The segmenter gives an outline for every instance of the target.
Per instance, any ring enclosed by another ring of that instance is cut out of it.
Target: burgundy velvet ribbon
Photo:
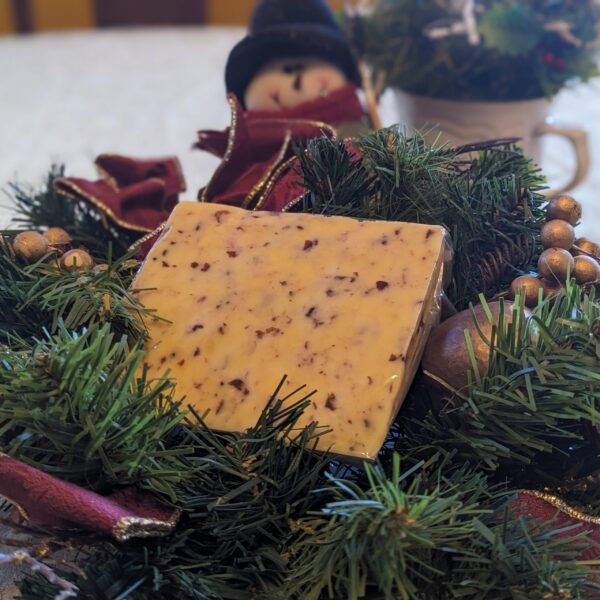
[[[511,506],[513,510],[513,518],[524,516],[534,519],[541,524],[548,523],[552,530],[566,528],[563,532],[556,534],[558,538],[571,538],[583,533],[587,533],[587,540],[574,541],[575,547],[578,551],[578,560],[600,560],[600,518],[587,516],[582,512],[572,508],[559,498],[552,495],[533,491],[522,491],[517,496]]]
[[[166,535],[175,528],[179,512],[158,502],[154,497],[133,488],[124,489],[108,497],[104,497],[83,488],[60,480],[22,462],[5,455],[0,455],[0,495],[8,499],[17,509],[22,517],[33,525],[50,529],[67,530],[77,529],[114,537],[120,542],[136,537],[156,537]]]
[[[298,163],[294,158],[294,146],[305,146],[309,140],[323,135],[336,138],[335,128],[341,124],[364,119],[364,112],[360,103],[355,86],[349,85],[325,97],[304,103],[290,110],[272,112],[256,111],[245,111],[234,95],[229,97],[232,114],[232,125],[224,131],[207,130],[198,132],[198,140],[194,147],[219,156],[223,160],[208,185],[200,193],[201,200],[245,207],[243,208],[278,211],[284,210],[304,195]]]
[[[178,159],[173,157],[147,160],[142,160],[116,155],[103,154],[96,159],[96,166],[101,176],[101,180],[93,181],[71,177],[61,178],[55,181],[55,188],[57,192],[73,199],[82,200],[92,206],[101,216],[114,225],[134,232],[149,233],[166,220],[177,202],[179,192],[185,191],[185,183]]]

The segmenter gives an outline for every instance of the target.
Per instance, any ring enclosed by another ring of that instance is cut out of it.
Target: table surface
[[[244,33],[238,28],[195,28],[191,29],[154,29],[64,33],[0,39],[0,72],[3,76],[0,91],[0,189],[5,189],[10,181],[40,183],[53,161],[66,164],[68,173],[84,177],[94,178],[93,160],[101,152],[121,153],[133,156],[157,156],[174,154],[180,157],[188,183],[188,197],[193,199],[197,190],[206,183],[218,162],[211,156],[190,150],[197,129],[226,127],[229,121],[223,78],[225,61],[232,46]],[[600,148],[600,84],[579,87],[561,94],[556,100],[554,114],[558,120],[586,125],[591,132],[592,148]],[[574,194],[584,205],[584,220],[579,233],[600,239],[600,151],[594,157],[591,176]],[[566,180],[572,165],[571,154],[562,142],[550,139],[545,146],[544,167],[554,180]],[[391,94],[383,97],[381,112],[385,124],[394,124],[396,111]],[[10,197],[6,196],[0,202],[0,226],[7,226],[12,214]],[[11,595],[1,585],[9,573],[0,569],[0,598]]]
[[[111,30],[46,34],[27,37],[0,38],[0,71],[3,75],[0,97],[0,189],[5,189],[10,181],[39,183],[53,162],[66,164],[68,173],[83,177],[94,177],[93,159],[101,152],[111,152],[143,157],[175,154],[181,159],[188,184],[187,197],[194,198],[197,190],[206,183],[216,165],[216,160],[205,153],[190,150],[197,129],[226,127],[229,119],[223,80],[224,66],[229,51],[244,32],[238,28],[188,28],[176,29]],[[592,148],[600,148],[600,82],[563,92],[556,100],[553,114],[558,120],[586,125],[590,129]],[[579,234],[600,237],[600,202],[597,197],[600,186],[600,151],[594,157],[591,177],[573,193],[584,205],[584,220]],[[572,166],[572,153],[563,141],[551,138],[545,145],[544,168],[554,181],[566,181]],[[381,112],[385,124],[394,124],[396,112],[391,94],[383,97]],[[6,225],[11,215],[10,198],[0,199],[0,226]]]

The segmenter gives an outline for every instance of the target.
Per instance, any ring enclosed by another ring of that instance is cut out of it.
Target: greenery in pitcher
[[[597,61],[600,38],[600,4],[595,0],[376,0],[373,11],[366,20],[364,50],[382,85],[429,97],[454,100],[512,101],[554,96],[565,86],[574,82],[587,81],[599,73]]]

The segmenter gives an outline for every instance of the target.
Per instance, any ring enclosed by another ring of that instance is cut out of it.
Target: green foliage
[[[317,515],[303,519],[298,525],[303,534],[292,550],[294,557],[293,574],[281,597],[308,600],[318,600],[323,590],[329,590],[329,597],[356,600],[365,596],[370,588],[376,588],[388,600],[395,598],[417,598],[420,590],[446,572],[439,570],[433,559],[436,552],[454,554],[473,534],[472,521],[474,516],[486,513],[480,503],[485,493],[485,479],[480,476],[463,477],[461,481],[441,481],[431,490],[418,475],[405,482],[410,472],[401,475],[399,457],[396,453],[391,478],[387,478],[383,469],[365,464],[365,471],[369,484],[366,490],[352,482],[332,477],[330,487],[322,491],[333,498]]]
[[[535,48],[540,41],[543,34],[543,28],[533,8],[522,4],[504,5],[498,2],[490,8],[482,19],[479,29],[483,37],[484,43],[487,48],[494,49],[503,54],[516,56],[525,54]]]
[[[177,551],[178,559],[187,576],[178,575],[178,586],[192,595],[197,583],[191,577],[198,565],[207,565],[200,569],[201,576],[224,580],[234,591],[220,592],[219,598],[252,598],[251,593],[281,585],[286,573],[285,545],[291,534],[294,521],[302,516],[317,501],[310,493],[322,482],[323,472],[329,460],[327,453],[315,453],[315,447],[322,432],[315,423],[304,429],[298,428],[298,420],[310,402],[312,394],[304,395],[300,389],[279,400],[280,386],[273,396],[269,406],[259,418],[256,425],[242,434],[219,434],[212,431],[199,419],[189,424],[188,434],[197,455],[190,460],[194,475],[186,481],[182,492],[185,515],[182,524],[188,541]]]
[[[332,497],[321,511],[302,520],[299,525],[303,533],[291,550],[294,557],[292,575],[282,591],[281,599],[317,600],[321,597],[354,600],[367,597],[389,600],[443,600],[449,598],[496,599],[552,597],[543,594],[557,594],[567,585],[573,598],[581,598],[586,587],[586,570],[575,565],[569,542],[585,536],[574,536],[546,522],[542,528],[513,517],[509,508],[510,499],[488,491],[485,478],[463,469],[447,476],[437,469],[437,481],[431,482],[422,463],[401,474],[399,456],[395,454],[389,479],[382,468],[364,465],[368,484],[360,487],[352,481],[331,477],[330,487],[320,492]],[[565,533],[568,540],[555,538],[558,533]]]
[[[478,45],[471,45],[464,32],[432,40],[427,34],[433,27],[442,27],[461,22],[462,16],[455,0],[377,0],[374,13],[365,23],[365,55],[377,71],[384,74],[387,85],[420,95],[437,98],[461,100],[521,100],[553,96],[564,86],[575,81],[585,81],[598,74],[596,46],[599,38],[600,6],[593,0],[478,0],[475,14],[482,39]],[[558,22],[566,24],[568,33],[557,31],[552,26]]]
[[[541,207],[544,199],[540,192],[544,181],[529,159],[510,144],[500,144],[452,150],[442,147],[428,147],[420,134],[408,139],[396,127],[363,135],[356,143],[362,157],[353,156],[345,144],[323,138],[309,142],[307,152],[298,152],[305,184],[310,193],[300,208],[306,212],[368,219],[402,221],[442,225],[448,229],[455,252],[453,280],[447,291],[452,301],[460,308],[475,300],[483,289],[491,295],[501,290],[517,269],[527,269],[537,256],[537,236],[544,217]],[[507,266],[490,282],[482,261],[489,252],[495,253],[500,245],[506,245]],[[469,152],[475,149],[477,157],[471,162]]]
[[[140,306],[128,289],[138,263],[129,260],[127,255],[109,265],[107,269],[93,269],[85,271],[66,271],[44,262],[28,265],[15,258],[11,248],[10,237],[0,237],[0,342],[5,342],[14,335],[27,339],[42,335],[44,331],[56,333],[61,322],[70,330],[78,330],[98,324],[111,323],[116,333],[128,335],[133,342],[146,334],[140,317],[150,314]]]
[[[181,507],[179,527],[167,538],[134,540],[124,543],[82,535],[67,538],[76,546],[75,569],[61,562],[60,573],[78,585],[81,597],[89,600],[171,598],[198,600],[468,600],[582,599],[593,588],[590,564],[577,562],[577,550],[589,542],[586,532],[549,522],[539,524],[515,513],[514,496],[523,487],[549,487],[591,512],[600,513],[600,439],[593,427],[600,422],[600,306],[595,291],[572,286],[554,301],[543,302],[527,320],[518,302],[513,323],[502,320],[487,341],[492,351],[486,372],[471,374],[470,385],[451,397],[434,398],[417,382],[375,465],[346,466],[314,450],[322,430],[315,424],[301,430],[296,424],[312,397],[302,389],[283,399],[278,388],[254,427],[242,433],[212,432],[194,411],[182,416],[173,384],[166,379],[148,382],[143,368],[144,314],[127,292],[134,270],[119,260],[108,273],[65,274],[44,265],[22,265],[5,244],[0,263],[0,302],[5,346],[0,350],[0,446],[3,451],[62,478],[103,493],[124,485],[142,486]],[[541,179],[524,156],[507,143],[459,149],[427,148],[420,137],[405,139],[393,128],[365,136],[357,142],[363,157],[360,161],[341,143],[316,139],[301,158],[311,195],[301,208],[318,213],[445,224],[458,252],[451,295],[462,306],[477,297],[480,258],[503,242],[515,246],[522,235],[536,247],[542,214]],[[36,575],[19,583],[25,600],[52,599],[58,590]],[[87,298],[104,298],[102,306],[119,307],[118,317],[108,318]]]
[[[592,333],[600,318],[600,306],[593,291],[581,301],[582,289],[572,284],[567,292],[554,300],[545,300],[534,310],[532,318],[525,318],[522,307],[515,305],[510,323],[501,316],[490,340],[480,333],[491,349],[487,372],[479,374],[473,371],[470,385],[455,395],[450,394],[441,407],[433,406],[428,415],[415,417],[405,414],[405,439],[411,448],[435,443],[448,450],[455,448],[463,458],[481,464],[501,478],[509,476],[516,485],[557,488],[567,495],[571,489],[579,492],[570,499],[599,509],[600,492],[592,486],[581,492],[581,482],[600,473],[599,440],[594,426],[600,423],[600,340]],[[413,400],[423,405],[423,397]]]
[[[302,389],[278,400],[280,387],[275,393],[268,408],[259,417],[255,426],[240,434],[212,432],[197,415],[192,414],[183,426],[180,441],[193,447],[187,451],[188,477],[177,490],[183,512],[177,534],[166,540],[135,541],[120,545],[106,544],[99,548],[91,563],[86,566],[87,577],[76,581],[88,598],[124,597],[143,598],[183,598],[237,600],[268,599],[271,591],[281,586],[287,575],[286,546],[295,531],[295,523],[309,510],[318,506],[318,498],[310,492],[322,484],[329,457],[314,450],[322,431],[314,424],[304,429],[297,428],[297,421],[310,401],[311,393],[303,397]],[[43,583],[37,578],[25,582],[26,598],[38,593]],[[125,595],[132,586],[138,587],[136,593]],[[98,569],[106,563],[108,569]]]
[[[155,382],[148,381],[141,367],[144,355],[140,348],[129,349],[127,338],[117,339],[106,325],[92,328],[81,335],[70,334],[63,328],[55,335],[37,343],[29,351],[4,349],[0,353],[0,444],[2,451],[61,478],[94,490],[105,491],[116,485],[139,484],[166,495],[174,502],[177,498],[173,485],[186,476],[178,457],[186,452],[186,447],[168,448],[166,444],[170,434],[182,418],[173,400],[174,386],[166,379]]]
[[[75,244],[85,246],[98,261],[105,261],[109,256],[120,257],[128,253],[129,247],[143,235],[118,228],[101,216],[89,204],[63,196],[54,190],[54,181],[64,175],[64,167],[55,165],[48,174],[45,185],[41,190],[15,183],[10,186],[10,195],[18,216],[13,220],[19,228],[32,229],[59,227],[67,231],[71,236]]]

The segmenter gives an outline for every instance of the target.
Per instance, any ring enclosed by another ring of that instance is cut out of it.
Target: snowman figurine
[[[255,10],[248,35],[234,47],[227,62],[225,78],[232,115],[231,126],[225,131],[200,131],[196,148],[218,155],[223,160],[208,185],[200,191],[200,200],[230,204],[252,209],[287,210],[301,194],[297,173],[291,174],[295,147],[305,145],[310,139],[324,135],[345,139],[369,128],[369,121],[358,97],[361,79],[357,63],[347,39],[337,24],[333,13],[324,0],[261,0]]]

